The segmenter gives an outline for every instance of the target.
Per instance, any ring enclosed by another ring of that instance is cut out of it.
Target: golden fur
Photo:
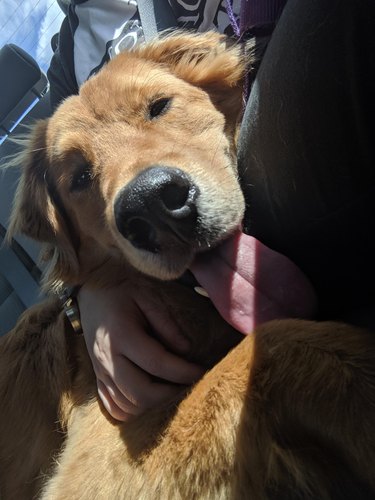
[[[117,57],[83,86],[79,95],[67,99],[50,119],[37,125],[23,158],[24,167],[9,234],[19,231],[48,244],[51,263],[46,279],[49,287],[63,281],[95,287],[126,281],[132,287],[149,287],[157,292],[192,344],[189,358],[207,365],[207,375],[177,401],[152,410],[126,425],[111,419],[97,399],[95,380],[82,337],[74,335],[54,298],[25,312],[12,332],[0,340],[0,499],[5,500],[40,498],[49,500],[98,499],[156,500],[199,499],[373,498],[375,488],[375,338],[371,333],[343,324],[287,320],[267,323],[243,339],[221,319],[209,301],[176,282],[155,280],[175,278],[189,266],[192,256],[188,250],[173,247],[170,254],[152,256],[127,244],[114,223],[113,205],[117,194],[141,171],[151,165],[171,165],[187,172],[200,189],[199,222],[208,233],[214,227],[220,240],[240,223],[245,205],[237,182],[235,136],[242,105],[241,96],[244,67],[239,47],[226,48],[224,39],[216,34],[192,35],[179,33]],[[166,113],[152,120],[149,115],[150,103],[162,97],[173,96],[172,104]],[[75,181],[89,164],[90,172],[89,186],[81,191],[71,188]]]

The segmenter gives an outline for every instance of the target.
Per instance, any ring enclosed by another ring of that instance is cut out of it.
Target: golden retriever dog
[[[187,270],[195,254],[221,242],[240,225],[245,209],[236,169],[236,134],[241,116],[243,79],[245,67],[240,46],[227,47],[224,37],[211,33],[200,35],[177,33],[118,56],[82,86],[79,95],[68,98],[51,118],[36,125],[22,158],[23,171],[13,212],[10,234],[21,232],[47,244],[50,263],[46,278],[47,286],[57,287],[59,282],[100,288],[126,281],[130,287],[148,288],[160,297],[192,345],[188,358],[208,367],[205,376],[177,400],[151,410],[127,424],[113,420],[103,408],[97,396],[95,379],[82,336],[75,335],[55,297],[25,312],[14,329],[0,341],[0,500],[47,499],[65,500],[120,499],[128,500],[305,499],[375,499],[375,338],[370,332],[341,324],[296,320],[269,321],[245,338],[223,321],[209,300],[174,280]]]

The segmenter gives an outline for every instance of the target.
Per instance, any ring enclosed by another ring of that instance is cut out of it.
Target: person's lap
[[[375,4],[369,0],[336,0],[329,2],[325,0],[289,0],[272,37],[252,88],[242,127],[239,148],[239,168],[248,205],[246,224],[247,230],[270,247],[291,257],[310,278],[319,295],[322,316],[339,316],[350,307],[370,303],[375,277],[375,239],[372,228],[372,217],[375,207],[374,121],[375,101],[373,91],[375,80]]]

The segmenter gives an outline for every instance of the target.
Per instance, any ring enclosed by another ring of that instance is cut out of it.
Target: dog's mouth
[[[177,168],[156,166],[145,169],[134,179],[120,190],[114,202],[114,212],[117,229],[125,243],[125,250],[131,263],[141,271],[157,278],[166,279],[176,279],[186,271],[196,255],[214,247],[227,237],[237,226],[242,213],[235,215],[230,222],[223,223],[223,217],[215,217],[209,203],[202,204],[203,197],[199,187],[194,183],[189,175]],[[218,211],[222,214],[222,205]]]
[[[208,230],[198,218],[191,233],[183,233],[172,230],[165,224],[151,224],[149,220],[141,218],[135,218],[127,222],[121,232],[127,247],[127,255],[131,263],[140,271],[153,277],[165,280],[173,280],[181,277],[187,270],[197,255],[214,249],[229,236],[230,232],[224,231],[214,227]]]
[[[137,269],[147,275],[164,280],[173,280],[182,277],[190,269],[198,281],[187,280],[190,287],[200,283],[220,313],[230,324],[243,333],[249,332],[259,323],[272,319],[292,316],[309,317],[315,306],[314,293],[308,281],[290,260],[260,244],[253,238],[242,233],[239,228],[243,213],[244,204],[234,205],[233,197],[223,196],[217,201],[223,191],[218,185],[211,190],[201,184],[199,188],[186,173],[176,168],[156,166],[143,171],[120,191],[115,201],[114,210],[118,239],[130,263]],[[215,190],[215,199],[209,194]]]

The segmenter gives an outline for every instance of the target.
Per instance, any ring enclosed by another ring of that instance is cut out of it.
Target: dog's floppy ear
[[[22,166],[22,172],[15,196],[9,227],[7,233],[8,242],[17,234],[21,233],[40,242],[47,243],[52,251],[50,269],[46,278],[48,284],[62,280],[68,281],[72,271],[76,272],[78,264],[72,237],[63,216],[56,205],[55,200],[52,199],[47,180],[49,167],[46,138],[48,120],[43,120],[36,124],[16,162]]]
[[[34,239],[43,242],[53,242],[55,235],[55,230],[57,221],[55,211],[47,191],[45,179],[48,166],[46,150],[46,144],[45,137],[48,123],[47,120],[38,123],[26,141],[22,140],[23,146],[23,150],[16,159],[16,162],[22,165],[22,172],[14,200],[10,223],[7,235],[10,238],[17,234],[21,233]]]
[[[243,79],[246,66],[243,51],[239,44],[228,45],[228,37],[214,32],[199,34],[180,31],[170,34],[164,34],[156,41],[140,47],[135,50],[142,58],[168,65],[174,74],[188,82],[201,87],[206,87],[214,84],[226,87],[233,87],[239,84]]]

